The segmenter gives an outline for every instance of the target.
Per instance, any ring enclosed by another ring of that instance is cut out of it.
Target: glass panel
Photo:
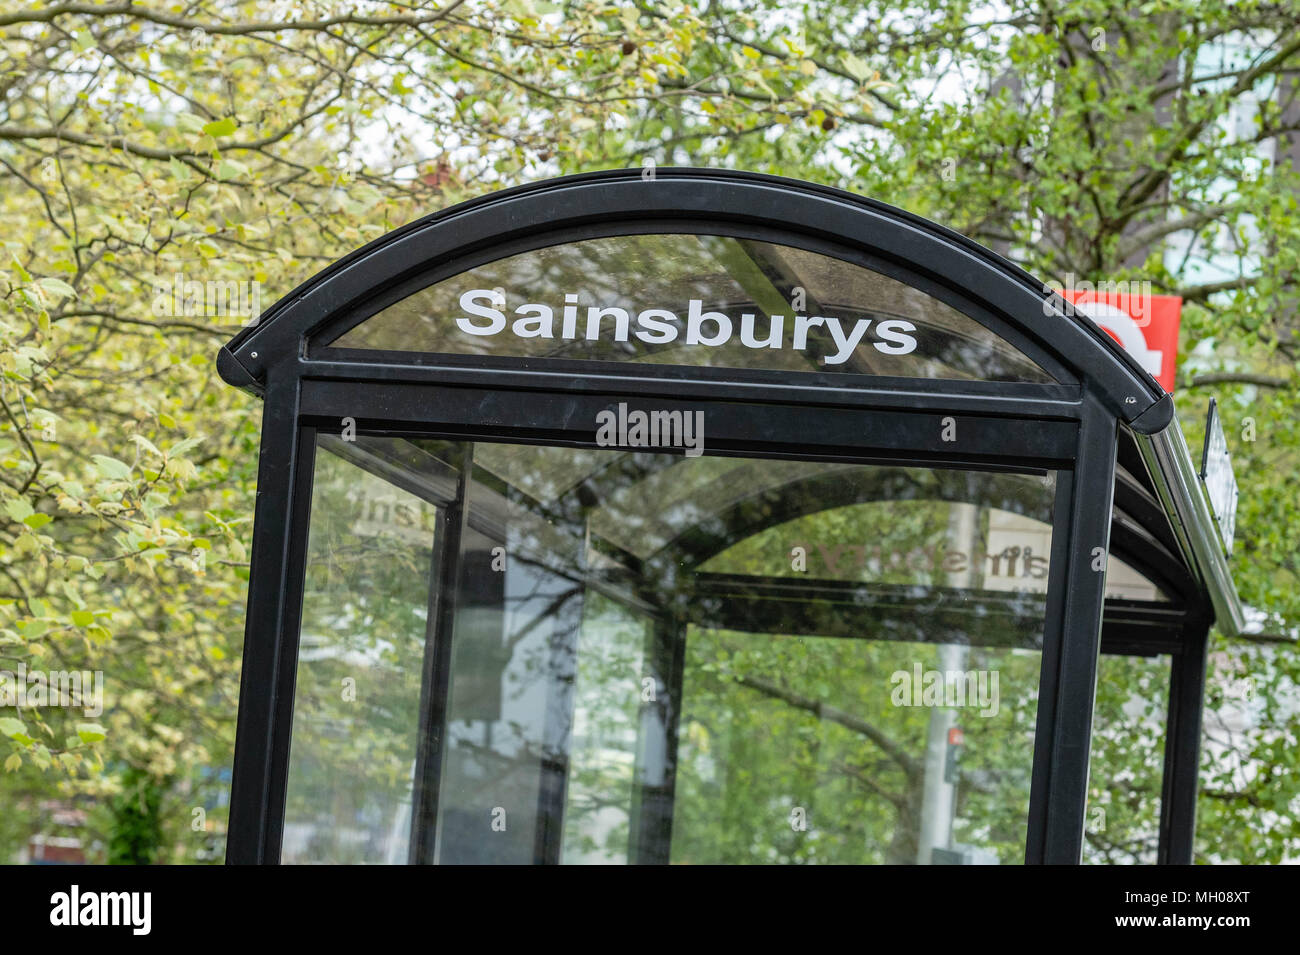
[[[963,514],[962,521],[972,522],[975,504],[898,499],[854,505],[844,512],[834,507],[753,536],[710,562],[706,570],[744,572],[737,568],[749,561],[769,575],[796,576],[791,561],[774,559],[784,541],[788,553],[798,549],[820,577],[841,580],[871,580],[896,584],[936,583],[960,586],[973,574],[979,574],[980,586],[987,590],[1046,593],[1050,564],[1052,526],[1038,519],[991,505],[987,507],[987,533],[973,541],[954,539],[946,515]],[[1165,602],[1169,599],[1145,577],[1117,557],[1108,556],[1105,597]],[[855,513],[871,530],[861,541],[831,545],[826,526],[844,522]],[[904,537],[912,527],[928,525],[942,527],[944,532],[926,542]],[[937,482],[957,480],[961,472],[935,471],[926,476],[932,485],[928,493],[942,493]],[[1018,497],[1021,478],[1009,478],[1005,492]],[[980,481],[988,487],[997,487],[1000,479],[985,474]],[[919,478],[909,474],[910,491],[922,491]],[[792,469],[812,467],[795,462],[782,463]],[[958,487],[948,493],[963,494]]]
[[[682,735],[672,842],[673,863],[946,863],[1013,864],[1023,862],[1040,655],[1036,650],[816,637],[771,637],[725,631],[690,631]],[[972,675],[964,707],[918,706],[931,675]]]
[[[1118,558],[1109,555],[1105,583],[1105,597],[1110,598],[1154,602],[1168,602],[1169,598],[1162,590],[1145,576]]]
[[[286,837],[286,858],[433,862],[834,862],[1015,863],[1023,861],[1043,625],[1055,477],[919,468],[358,437],[346,463],[321,453],[314,502],[307,634],[320,649],[300,665],[299,711],[295,716],[290,820],[301,827],[332,828],[328,838]],[[337,515],[346,491],[364,495],[417,494],[433,519],[419,540],[386,523],[387,547],[374,551],[354,521]],[[337,700],[342,675],[370,676],[381,663],[408,676],[379,700]],[[436,615],[426,638],[428,573],[455,560],[454,614]],[[417,728],[424,725],[436,756],[415,772]],[[327,578],[322,571],[354,553],[366,567]],[[432,677],[422,704],[417,677],[427,666]]]
[[[349,445],[325,437],[316,455],[282,854],[284,863],[405,863],[408,859],[412,793],[429,595],[430,562],[441,510],[434,504],[346,460]]]
[[[579,639],[572,740],[570,749],[561,859],[569,863],[611,863],[628,861],[631,830],[630,808],[635,796],[636,747],[641,699],[637,692],[625,692],[612,699],[606,689],[626,682],[627,675],[646,672],[645,648],[651,637],[652,618],[594,590],[584,599],[584,616]]]
[[[1155,865],[1157,859],[1167,717],[1172,660],[1166,655],[1151,658],[1103,655],[1099,659],[1099,675],[1094,716],[1083,863]]]
[[[432,285],[384,309],[329,343],[338,348],[637,362],[737,369],[830,372],[927,378],[1046,382],[1052,379],[1030,358],[973,319],[915,288],[865,267],[788,246],[712,235],[639,235],[592,239],[534,250],[481,265]]]

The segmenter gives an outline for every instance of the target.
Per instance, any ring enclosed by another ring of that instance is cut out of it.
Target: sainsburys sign
[[[679,340],[682,344],[715,347],[728,343],[737,331],[740,343],[751,349],[807,349],[810,332],[828,337],[834,347],[825,353],[825,365],[843,364],[865,339],[881,354],[906,355],[917,349],[916,326],[907,320],[891,318],[873,323],[874,319],[843,320],[838,317],[792,314],[787,325],[786,315],[742,314],[736,324],[728,314],[707,310],[701,299],[689,299],[684,324],[676,311],[658,306],[633,311],[615,306],[580,306],[578,293],[565,293],[563,305],[558,310],[545,303],[522,303],[513,308],[513,321],[506,316],[507,300],[502,290],[472,289],[460,295],[459,306],[467,315],[456,318],[457,328],[472,336],[492,336],[507,331],[520,338],[551,338],[598,340],[607,327],[615,342],[627,342],[630,335],[646,343],[664,345]]]

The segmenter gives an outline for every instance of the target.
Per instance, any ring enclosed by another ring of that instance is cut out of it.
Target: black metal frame
[[[285,298],[222,349],[217,364],[225,380],[266,398],[227,857],[230,863],[273,863],[280,857],[315,435],[339,430],[347,417],[364,433],[594,446],[595,413],[620,402],[659,409],[708,409],[710,452],[1006,470],[1054,468],[1058,478],[1026,857],[1030,863],[1078,863],[1082,847],[1092,715],[1099,652],[1174,653],[1159,861],[1190,862],[1206,633],[1214,615],[1193,567],[1167,565],[1176,541],[1154,496],[1115,475],[1120,433],[1157,434],[1172,421],[1172,401],[1146,373],[1103,333],[1024,273],[963,237],[888,206],[822,187],[764,176],[706,170],[661,170],[648,182],[636,170],[594,174],[510,190],[454,207],[398,230],[343,259]],[[472,262],[578,238],[660,231],[734,234],[826,252],[902,278],[952,305],[1021,347],[1060,380],[1059,384],[1010,384],[708,369],[348,351],[318,345],[392,300]],[[1169,607],[1107,606],[1094,548],[1110,553],[1112,526],[1120,556],[1162,582],[1177,602]],[[426,665],[433,674],[450,649],[438,621],[454,611],[444,600],[432,608]],[[437,726],[422,727],[421,754],[436,764]],[[956,419],[958,441],[942,441],[942,421]],[[454,560],[438,566],[442,581],[455,580]],[[1115,521],[1113,499],[1134,521]],[[413,847],[414,859],[429,858],[429,845]],[[1102,640],[1104,612],[1115,633]],[[427,813],[432,793],[412,813]]]

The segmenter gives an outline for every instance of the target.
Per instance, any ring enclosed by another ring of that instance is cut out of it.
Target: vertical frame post
[[[1201,617],[1188,626],[1184,648],[1173,656],[1168,707],[1164,773],[1162,790],[1159,844],[1157,859],[1159,864],[1190,865],[1193,861],[1200,750],[1208,647],[1208,621]]]
[[[629,861],[645,865],[667,865],[670,861],[676,778],[679,723],[682,715],[687,623],[677,612],[672,612],[654,621],[647,661],[655,679],[656,701],[642,705],[629,836]]]
[[[1097,677],[1117,451],[1117,422],[1093,398],[1085,397],[1080,423],[1078,453],[1074,473],[1060,473],[1051,560],[1065,570],[1052,582],[1060,582],[1048,602],[1026,853],[1026,863],[1079,864],[1082,855],[1093,712]]]
[[[464,532],[468,521],[473,465],[473,445],[464,443],[457,445],[459,471],[455,499],[447,509],[440,525],[442,533],[432,561],[425,648],[422,671],[419,733],[413,792],[409,860],[411,864],[428,865],[435,861],[440,779],[445,752],[447,712],[452,660],[452,642],[460,584]]]
[[[264,405],[237,727],[226,860],[228,864],[261,864],[279,862],[292,712],[316,429],[298,427],[299,379],[287,375],[269,380]]]

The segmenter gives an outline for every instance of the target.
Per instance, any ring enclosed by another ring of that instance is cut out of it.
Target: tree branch
[[[58,17],[67,14],[89,15],[102,18],[120,15],[186,31],[200,30],[210,35],[242,35],[296,31],[320,31],[333,26],[353,24],[364,26],[418,26],[445,19],[450,13],[463,4],[466,0],[453,0],[446,8],[425,14],[385,16],[340,15],[316,20],[289,20],[228,23],[206,21],[173,15],[137,6],[132,0],[123,0],[117,3],[64,3],[41,9],[31,9],[0,15],[0,27],[24,23],[51,22]]]
[[[734,679],[741,685],[773,698],[779,699],[797,709],[812,713],[820,718],[845,727],[868,738],[903,768],[909,776],[919,776],[923,770],[922,764],[904,750],[888,736],[876,727],[857,716],[826,704],[822,701],[803,696],[785,688],[756,677],[740,675]]]
[[[1186,383],[1186,387],[1198,387],[1217,384],[1249,384],[1263,387],[1284,388],[1291,386],[1291,379],[1261,374],[1242,372],[1213,372],[1191,376]]]

